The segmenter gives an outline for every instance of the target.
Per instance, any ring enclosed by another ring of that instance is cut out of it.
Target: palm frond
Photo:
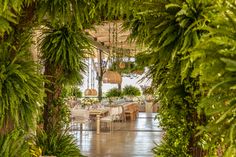
[[[76,143],[76,141],[72,134],[71,136],[68,131],[69,130],[57,132],[59,131],[57,130],[51,130],[51,132],[47,134],[47,133],[42,130],[37,130],[37,132],[35,136],[33,136],[33,138],[37,147],[39,147],[42,151],[42,155],[54,155],[60,157],[69,157],[67,156],[74,157],[83,157]]]
[[[14,130],[6,135],[0,136],[0,148],[1,146],[0,152],[0,156],[9,157],[14,157],[18,156],[31,157],[29,150],[29,145],[28,145],[26,140],[25,139],[26,137],[23,131],[21,130]]]
[[[22,9],[26,6],[28,6],[34,1],[32,0],[1,0],[0,3],[0,9],[1,7],[0,14],[0,26],[1,24],[0,33],[1,38],[5,33],[9,34],[12,30],[12,26],[15,24],[18,24],[20,17],[20,16],[24,10]]]
[[[86,36],[82,31],[76,31],[69,27],[65,26],[59,26],[55,28],[53,27],[52,27],[45,30],[44,34],[42,37],[40,46],[41,46],[42,55],[42,59],[47,63],[49,63],[52,67],[56,68],[57,67],[61,67],[63,71],[63,74],[57,79],[61,80],[58,82],[65,82],[69,80],[77,81],[77,82],[81,83],[81,73],[83,73],[85,68],[85,63],[84,61],[85,55],[90,47],[90,45]]]

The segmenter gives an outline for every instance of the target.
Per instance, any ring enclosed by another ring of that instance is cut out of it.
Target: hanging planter
[[[106,71],[103,75],[103,83],[119,84],[122,82],[122,78],[120,74],[118,72],[114,71]]]

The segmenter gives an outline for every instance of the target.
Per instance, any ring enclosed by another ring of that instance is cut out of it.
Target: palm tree
[[[56,104],[61,95],[61,92],[63,84],[80,84],[82,81],[82,73],[85,68],[85,64],[83,61],[85,57],[85,50],[89,48],[89,44],[87,39],[82,31],[76,30],[74,26],[70,27],[66,25],[58,25],[54,26],[48,26],[43,33],[41,44],[42,59],[44,62],[45,68],[44,75],[48,78],[49,82],[45,84],[45,88],[50,90],[46,91],[46,95],[47,93],[46,102],[44,108],[44,130],[50,130],[58,124],[58,115],[57,114],[60,110],[60,104]]]
[[[81,71],[85,66],[82,60],[84,57],[83,50],[88,48],[87,39],[83,36],[82,29],[78,26],[85,21],[73,20],[69,24],[69,20],[65,21],[66,17],[60,18],[61,14],[56,14],[57,24],[48,22],[52,17],[48,11],[44,12],[47,6],[43,6],[43,1],[20,0],[16,2],[12,0],[1,3],[0,22],[2,27],[0,29],[0,48],[1,76],[0,113],[0,135],[1,144],[4,145],[0,153],[9,156],[15,156],[16,151],[18,156],[25,156],[29,155],[27,145],[25,142],[25,136],[28,131],[33,131],[36,126],[36,118],[41,115],[39,107],[46,102],[44,114],[60,111],[60,106],[55,105],[59,97],[62,84],[69,83],[77,83],[81,81]],[[43,26],[43,33],[41,40],[42,59],[44,62],[45,75],[48,80],[44,79],[39,70],[40,68],[33,60],[30,50],[32,43],[31,39],[33,34],[31,30],[38,26]],[[57,121],[58,115],[45,117],[45,130],[49,130]],[[20,134],[18,142],[25,143],[20,145],[14,145],[14,138],[10,138],[13,134],[16,139]],[[20,127],[24,130],[21,133],[14,133],[14,129],[19,130]],[[8,151],[15,147],[15,151]],[[79,5],[81,10],[84,6]],[[46,97],[44,98],[44,92],[46,92]],[[85,9],[82,13],[86,14]],[[56,107],[52,106],[52,102]],[[55,40],[57,42],[54,46]],[[80,10],[76,12],[81,12]]]

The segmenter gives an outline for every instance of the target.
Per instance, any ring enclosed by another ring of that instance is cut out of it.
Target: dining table
[[[89,111],[89,115],[92,116],[96,116],[96,133],[99,134],[100,134],[100,118],[106,116],[109,112],[109,108],[98,108],[96,109],[90,109]]]

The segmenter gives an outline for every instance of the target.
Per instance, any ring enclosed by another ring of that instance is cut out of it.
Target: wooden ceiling
[[[100,45],[104,46],[106,50],[104,50],[109,52],[107,53],[114,53],[114,52],[118,54],[118,53],[128,55],[132,55],[132,56],[136,54],[138,50],[137,46],[136,46],[135,42],[132,42],[128,41],[128,38],[130,34],[130,31],[124,30],[122,28],[122,21],[115,21],[111,22],[104,22],[103,24],[94,26],[94,29],[86,30],[86,31],[92,38],[97,44],[93,44],[98,48],[101,48],[97,45],[101,44]]]

